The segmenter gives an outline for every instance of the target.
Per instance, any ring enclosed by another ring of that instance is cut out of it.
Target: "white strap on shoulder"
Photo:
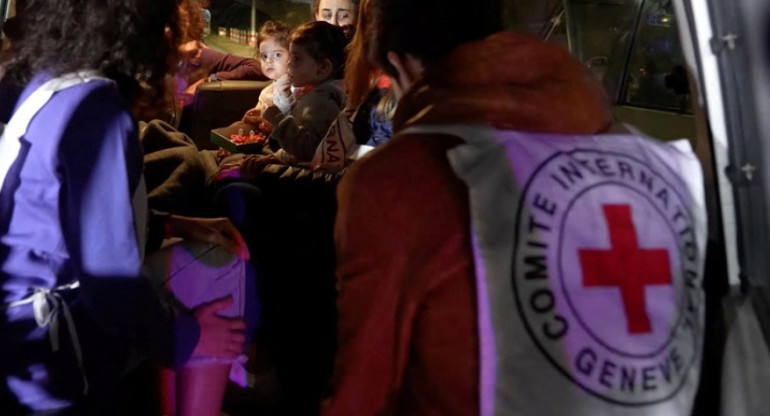
[[[20,139],[25,135],[32,119],[47,103],[56,92],[80,84],[96,80],[108,80],[94,71],[83,71],[64,75],[50,80],[39,87],[17,108],[7,126],[0,124],[0,187],[4,183],[7,174],[11,166],[17,158],[21,147]],[[35,288],[32,295],[24,299],[4,306],[10,308],[32,303],[35,319],[39,327],[49,326],[49,336],[53,351],[59,351],[59,313],[63,312],[66,325],[70,335],[77,361],[84,383],[84,395],[88,392],[88,382],[84,370],[82,353],[73,318],[67,305],[59,292],[79,288],[79,281],[52,289]]]
[[[57,92],[76,85],[96,80],[109,80],[94,71],[80,71],[63,75],[52,79],[43,84],[24,100],[13,114],[11,120],[4,128],[0,124],[0,187],[4,183],[8,171],[13,163],[17,158],[21,146],[20,139],[24,136],[31,121],[38,112],[43,108],[53,95]]]

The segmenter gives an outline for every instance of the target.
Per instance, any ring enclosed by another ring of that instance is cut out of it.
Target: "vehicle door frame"
[[[0,46],[5,38],[5,36],[2,31],[3,25],[6,20],[11,17],[11,13],[15,8],[15,0],[0,0]]]

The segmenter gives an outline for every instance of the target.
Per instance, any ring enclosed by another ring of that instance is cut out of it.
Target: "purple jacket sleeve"
[[[220,80],[268,80],[262,73],[260,65],[256,60],[252,59],[219,52],[209,49],[204,49],[201,51],[200,62],[201,67],[207,69],[209,74],[214,74]]]
[[[82,299],[90,314],[108,331],[126,339],[148,354],[170,365],[180,365],[187,361],[197,343],[199,328],[194,318],[161,302],[156,291],[141,274],[142,260],[140,253],[132,202],[135,191],[140,184],[142,162],[135,124],[122,104],[113,87],[107,84],[93,91],[81,101],[68,122],[59,149],[60,168],[65,188],[61,190],[61,221],[72,266],[81,283]],[[138,202],[146,204],[146,199],[140,198]]]

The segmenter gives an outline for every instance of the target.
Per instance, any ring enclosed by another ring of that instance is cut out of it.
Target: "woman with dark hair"
[[[603,251],[580,250],[585,247],[605,247],[608,236],[602,216],[606,217],[612,242],[619,241],[616,225],[620,222],[634,241],[668,226],[668,219],[639,202],[639,192],[606,176],[583,188],[562,187],[546,181],[562,156],[570,159],[580,154],[601,154],[641,162],[645,171],[665,172],[689,213],[698,243],[675,237],[657,253],[677,259],[690,252],[693,270],[702,270],[705,225],[700,170],[688,144],[664,145],[636,136],[602,136],[612,125],[612,114],[605,92],[583,65],[562,48],[526,34],[502,30],[501,1],[433,0],[374,0],[367,16],[369,59],[391,77],[398,104],[393,120],[394,138],[353,165],[338,186],[335,234],[337,267],[338,345],[331,396],[321,414],[325,416],[399,414],[440,415],[690,415],[699,378],[698,359],[702,338],[703,303],[677,301],[681,296],[702,299],[700,274],[670,271],[667,262],[657,271],[642,272],[647,276],[666,276],[672,295],[656,296],[654,303],[639,290],[640,313],[628,312],[619,293],[596,288],[592,281],[614,281],[619,286],[632,284],[635,274],[604,266]],[[648,365],[627,360],[623,352],[610,354],[613,345],[622,345],[625,351],[642,351],[650,363],[663,358],[667,349],[646,349],[653,337],[676,347],[682,371],[649,389],[627,389],[600,374],[600,361],[619,368]],[[553,288],[548,308],[541,308],[534,299]],[[601,326],[604,351],[588,343]],[[590,191],[591,209],[573,210]],[[553,214],[557,228],[536,222]],[[680,325],[682,315],[697,323]],[[547,215],[542,208],[546,199],[551,204]],[[525,249],[535,242],[538,252]]]
[[[125,370],[129,348],[181,370],[179,414],[218,415],[229,364],[222,365],[242,353],[244,322],[216,314],[233,302],[219,299],[189,312],[163,303],[147,278],[141,277],[147,214],[142,173],[142,155],[132,110],[159,104],[166,95],[166,76],[178,60],[176,51],[181,37],[177,0],[30,0],[28,7],[36,12],[22,15],[22,26],[29,29],[15,46],[15,57],[10,71],[27,84],[0,141],[0,290],[3,304],[0,315],[0,406],[5,414],[111,414],[110,403],[116,381]],[[243,250],[237,233],[227,221],[172,218],[163,227],[165,234],[216,242],[232,251]]]

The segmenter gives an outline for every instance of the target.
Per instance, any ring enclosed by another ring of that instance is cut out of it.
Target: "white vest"
[[[690,415],[698,384],[703,338],[705,299],[701,286],[707,227],[701,168],[687,141],[663,143],[635,136],[572,136],[501,131],[482,126],[459,125],[446,127],[417,126],[407,132],[448,133],[463,138],[466,143],[450,150],[448,156],[455,173],[468,185],[476,276],[480,356],[480,415],[547,415]]]

